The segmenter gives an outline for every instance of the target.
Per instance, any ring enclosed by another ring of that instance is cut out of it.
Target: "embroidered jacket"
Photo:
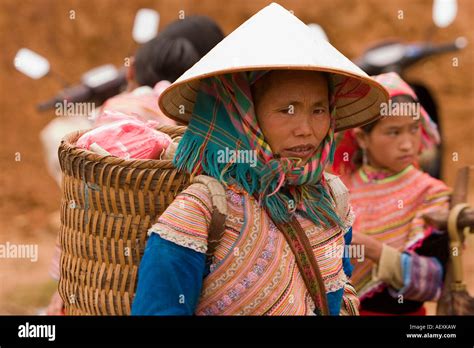
[[[355,263],[354,273],[352,279],[361,299],[362,308],[373,311],[391,313],[406,313],[417,310],[426,301],[434,301],[439,297],[443,279],[443,267],[448,257],[447,240],[446,234],[428,227],[422,218],[423,214],[447,208],[450,191],[444,183],[410,165],[400,173],[380,179],[375,177],[370,178],[362,168],[343,180],[350,190],[350,201],[357,217],[353,227],[354,231],[368,234],[384,244],[378,265],[366,258],[363,262]],[[403,297],[403,304],[398,300]]]
[[[295,258],[283,235],[276,227],[255,199],[242,191],[226,189],[228,212],[223,237],[214,254],[214,260],[208,269],[205,265],[205,254],[212,207],[210,193],[205,185],[197,183],[184,190],[167,209],[149,231],[151,235],[140,267],[137,291],[131,314],[186,314],[209,315],[312,315],[315,307],[296,264]],[[336,227],[324,230],[299,214],[297,218],[309,238],[325,284],[331,315],[343,314],[354,315],[358,313],[358,298],[348,280],[352,270],[349,260],[333,250],[340,250],[350,243],[352,231],[353,212],[348,203],[347,190],[339,178],[325,173],[332,197],[337,202],[336,209],[344,224],[344,228]],[[169,247],[180,251],[169,252]],[[161,245],[153,248],[150,243]]]

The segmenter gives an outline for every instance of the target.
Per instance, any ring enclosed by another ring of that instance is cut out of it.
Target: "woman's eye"
[[[279,111],[279,112],[287,115],[292,115],[296,112],[294,112],[294,107],[290,107],[292,106],[284,108],[280,110]]]
[[[313,113],[319,115],[326,113],[326,109],[324,108],[318,108],[314,110]]]
[[[412,127],[411,128],[410,130],[412,134],[416,134],[420,128],[420,127],[421,126],[417,125]]]
[[[399,132],[395,130],[387,132],[387,135],[391,136],[395,136],[399,135]]]

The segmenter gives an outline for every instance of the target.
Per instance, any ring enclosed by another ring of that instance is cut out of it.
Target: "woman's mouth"
[[[404,163],[410,163],[414,161],[414,156],[412,155],[408,155],[404,156],[398,157],[398,160]]]
[[[293,157],[306,158],[311,156],[314,152],[316,148],[314,145],[308,144],[302,144],[304,145],[300,145],[293,147],[284,149],[283,152],[286,158],[287,157]]]

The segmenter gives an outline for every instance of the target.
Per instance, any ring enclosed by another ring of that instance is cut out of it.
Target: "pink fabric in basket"
[[[76,144],[79,148],[89,149],[91,144],[96,143],[112,155],[126,159],[158,159],[162,153],[173,140],[166,134],[158,131],[153,128],[157,126],[158,122],[154,121],[149,121],[146,123],[121,113],[113,112],[115,114],[109,116],[117,121],[102,125],[82,135],[78,140]]]

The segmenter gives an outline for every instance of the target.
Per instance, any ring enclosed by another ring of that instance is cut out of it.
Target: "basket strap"
[[[216,179],[212,177],[204,175],[197,175],[191,181],[191,183],[200,183],[206,185],[211,194],[212,208],[208,239],[208,248],[206,254],[208,259],[212,259],[214,252],[222,237],[225,229],[225,222],[227,215],[227,201],[224,186]]]

